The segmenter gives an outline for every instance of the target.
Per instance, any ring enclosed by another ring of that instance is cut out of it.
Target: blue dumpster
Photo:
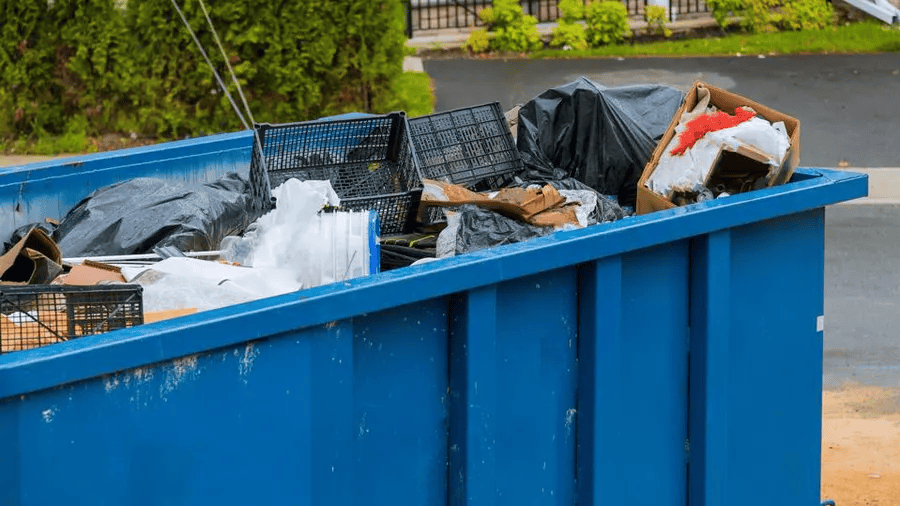
[[[0,356],[0,505],[88,504],[92,505],[299,504],[332,505],[526,505],[813,505],[819,502],[821,422],[824,206],[867,194],[866,176],[820,169],[799,169],[789,184],[701,204],[646,215],[222,309]],[[208,182],[231,170],[247,173],[252,149],[249,131],[0,170],[0,237],[22,224],[61,215],[96,188],[133,176],[154,176]]]

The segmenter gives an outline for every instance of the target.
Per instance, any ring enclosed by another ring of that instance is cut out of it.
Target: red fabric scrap
[[[755,112],[751,110],[743,108],[737,108],[733,116],[721,111],[714,113],[701,115],[685,124],[685,130],[679,135],[679,143],[671,152],[672,155],[682,155],[707,133],[730,128],[749,120],[755,116]]]

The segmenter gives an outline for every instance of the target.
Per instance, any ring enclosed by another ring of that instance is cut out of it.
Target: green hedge
[[[169,0],[0,0],[0,139],[38,138],[82,131],[90,136],[114,133],[169,138],[235,130],[243,127]],[[265,0],[205,0],[206,6],[258,122],[290,122],[350,111],[375,111],[391,92],[392,83],[401,76],[404,53],[404,0],[324,0],[289,2]],[[239,104],[240,100],[197,0],[176,0]]]

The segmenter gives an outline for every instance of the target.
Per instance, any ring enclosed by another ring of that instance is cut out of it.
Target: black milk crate
[[[480,190],[498,189],[515,174],[522,171],[523,163],[499,103],[493,103],[453,110],[409,119],[410,131],[423,178],[434,179],[462,185]]]
[[[402,233],[412,230],[421,194],[421,180],[404,113],[393,113],[385,115],[350,119],[322,120],[288,124],[260,124],[255,126],[263,156],[259,156],[260,146],[254,141],[250,172],[254,193],[263,197],[270,193],[265,187],[275,188],[291,177],[301,180],[329,180],[340,199],[342,208],[354,210],[377,210],[379,214],[383,233]]]
[[[138,285],[117,284],[88,286],[46,285],[0,286],[0,354],[43,346],[89,335],[142,325],[144,320],[143,313],[142,286]]]

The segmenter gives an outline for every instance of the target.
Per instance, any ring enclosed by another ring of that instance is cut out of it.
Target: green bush
[[[550,45],[553,47],[580,50],[588,49],[585,27],[579,22],[584,18],[585,10],[583,0],[560,0],[558,7],[560,15],[557,25],[553,30],[552,39]]]
[[[785,3],[781,10],[782,18],[781,22],[784,29],[793,30],[821,29],[835,24],[835,12],[832,4],[825,0],[792,0]]]
[[[733,25],[739,20],[740,26],[749,33],[772,32],[776,31],[780,20],[780,14],[773,10],[780,4],[780,0],[708,0],[707,4],[718,24],[724,28]]]
[[[734,18],[742,13],[744,9],[745,0],[705,0],[705,2],[715,20],[722,28],[726,28],[734,23]]]
[[[40,131],[57,126],[61,127],[64,122],[63,107],[56,97],[60,95],[55,87],[55,35],[50,28],[47,2],[33,1],[0,0],[0,80],[0,136],[8,137]]]
[[[781,0],[708,0],[707,4],[716,20],[722,27],[726,27],[734,23],[736,17],[741,18],[740,26],[749,33],[770,33],[782,29],[792,30],[815,29],[821,29],[834,24],[834,10],[831,4],[825,0],[789,0],[785,2]]]
[[[628,19],[628,13],[624,4],[615,0],[601,0],[590,3],[586,9],[587,34],[588,43],[592,46],[598,46],[619,43],[631,36]]]
[[[577,23],[567,23],[560,20],[554,29],[552,38],[550,45],[557,48],[568,48],[578,50],[583,50],[588,48],[585,27]]]
[[[668,18],[665,7],[657,5],[647,5],[645,8],[645,20],[648,24],[647,29],[649,33],[666,37],[670,37],[672,35],[672,31],[667,27]]]
[[[163,139],[241,129],[242,125],[169,0],[65,0],[43,1],[0,0],[0,123],[0,139],[6,145],[15,145],[17,139],[64,135],[76,141],[79,134],[134,133]],[[321,0],[302,2],[267,2],[260,0],[234,0],[215,2],[204,2],[258,122],[291,122],[354,110],[372,111],[376,104],[389,102],[401,72],[405,49],[403,0]],[[240,100],[197,0],[177,1],[239,105]]]
[[[467,39],[465,44],[466,48],[475,53],[483,53],[490,50],[491,36],[485,27],[471,33]]]
[[[584,19],[585,15],[585,6],[583,0],[559,0],[558,5],[558,9],[561,13],[559,20],[566,23],[574,23]]]
[[[494,0],[492,7],[483,9],[479,15],[490,33],[490,49],[495,51],[516,52],[527,52],[544,47],[537,29],[537,20],[533,16],[525,15],[517,0]]]
[[[780,14],[775,9],[781,4],[780,0],[748,0],[743,11],[743,18],[740,25],[749,33],[772,33],[777,31],[781,18]]]

